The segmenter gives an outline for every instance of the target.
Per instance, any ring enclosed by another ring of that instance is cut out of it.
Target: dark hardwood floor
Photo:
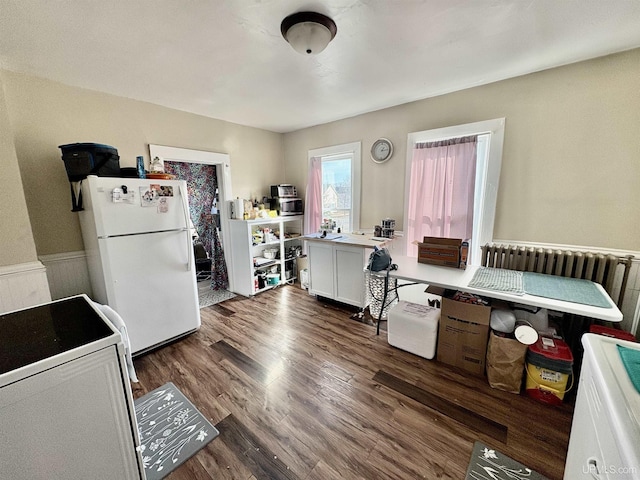
[[[201,310],[202,328],[195,334],[134,360],[140,382],[134,385],[134,398],[172,381],[218,429],[221,435],[172,473],[168,479],[302,479],[315,480],[348,479],[464,479],[474,441],[479,440],[552,479],[562,479],[573,407],[568,402],[559,408],[541,404],[523,395],[515,395],[490,388],[486,380],[388,346],[385,330],[377,337],[374,326],[349,319],[353,311],[318,301],[297,286],[283,286],[252,298],[238,297]]]

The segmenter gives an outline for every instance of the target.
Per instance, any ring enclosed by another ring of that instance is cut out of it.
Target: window
[[[422,240],[421,226],[423,219],[413,206],[417,200],[411,192],[411,180],[417,172],[411,172],[415,145],[427,142],[435,142],[469,136],[477,136],[475,170],[473,177],[473,183],[470,187],[473,211],[471,231],[470,264],[480,264],[481,246],[492,240],[498,185],[502,154],[502,146],[504,135],[504,118],[486,121],[409,134],[406,167],[405,190],[405,209],[406,251],[408,256],[417,256],[417,251],[412,242]],[[439,235],[432,236],[447,236],[445,230]],[[414,186],[414,192],[418,190]]]
[[[360,204],[360,181],[361,147],[360,142],[346,144],[312,150],[308,151],[309,165],[309,177],[305,210],[305,233],[312,233],[318,231],[325,220],[335,223],[336,228],[340,228],[344,232],[351,232],[359,229]]]

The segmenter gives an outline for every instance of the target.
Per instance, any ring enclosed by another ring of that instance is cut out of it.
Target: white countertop
[[[382,247],[387,245],[392,239],[388,238],[374,237],[371,235],[362,235],[342,233],[328,233],[326,238],[319,238],[317,234],[309,234],[303,236],[304,240],[355,246],[359,246],[365,248],[374,248],[375,246]]]
[[[472,287],[467,287],[478,267],[469,265],[465,270],[461,269],[418,263],[416,257],[393,256],[392,262],[398,265],[398,269],[390,272],[390,276],[408,281],[417,282],[444,288],[457,289],[470,293],[517,303],[545,308],[556,311],[575,314],[597,319],[613,322],[621,322],[622,314],[618,308],[601,285],[594,283],[610,304],[610,308],[605,308],[525,294],[521,295]]]

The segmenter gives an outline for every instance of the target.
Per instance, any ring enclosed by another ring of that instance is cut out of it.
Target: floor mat
[[[546,477],[528,468],[520,463],[493,449],[478,441],[475,442],[465,480],[548,480]]]
[[[214,290],[210,288],[204,291],[199,291],[199,300],[200,308],[204,308],[221,302],[235,297],[237,295],[227,290]]]
[[[219,435],[218,430],[206,420],[196,408],[177,388],[173,383],[169,382],[137,399],[134,402],[141,443],[141,453],[147,480],[158,480],[164,478],[212,440]]]

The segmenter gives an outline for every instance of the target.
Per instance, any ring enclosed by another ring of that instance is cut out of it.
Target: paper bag
[[[491,387],[512,393],[519,394],[520,392],[524,368],[525,357],[527,350],[527,346],[512,338],[501,337],[491,332],[488,344],[486,360],[486,369],[488,381]]]

